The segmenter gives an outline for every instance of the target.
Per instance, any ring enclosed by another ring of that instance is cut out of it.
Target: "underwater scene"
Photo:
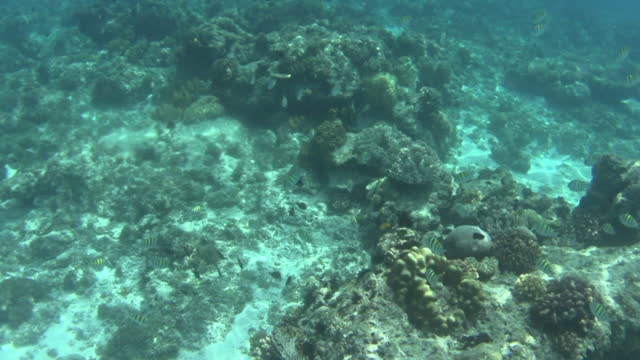
[[[4,0],[0,8],[0,360],[384,360],[388,359],[519,360],[640,359],[640,4],[635,1],[452,0]]]

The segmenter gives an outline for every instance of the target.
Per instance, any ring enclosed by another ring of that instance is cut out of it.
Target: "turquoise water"
[[[47,1],[25,0],[0,4],[0,234],[0,359],[548,359],[638,359],[639,300],[640,180],[638,136],[640,132],[640,30],[637,4],[626,0],[569,2],[496,0],[452,1],[138,0]]]

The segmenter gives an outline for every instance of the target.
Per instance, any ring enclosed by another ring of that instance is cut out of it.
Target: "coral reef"
[[[131,100],[124,86],[115,80],[103,78],[97,80],[94,85],[92,93],[92,104],[99,106],[124,106]]]
[[[419,246],[421,242],[420,234],[409,228],[401,228],[403,227],[394,229],[394,231],[383,234],[377,243],[377,255],[381,256],[386,264],[390,266],[396,262],[401,251],[410,249]]]
[[[450,154],[451,149],[455,146],[458,139],[455,125],[445,114],[442,110],[444,105],[441,92],[436,89],[429,87],[423,87],[419,89],[417,101],[417,111],[416,118],[418,122],[426,131],[420,131],[429,134],[425,137],[428,144],[432,145],[437,152],[441,160],[447,159]]]
[[[512,293],[515,298],[522,301],[533,302],[538,301],[546,292],[546,282],[540,277],[536,274],[521,274],[517,279],[512,289]]]
[[[542,143],[546,142],[548,135],[543,127],[535,126],[528,115],[516,110],[512,111],[499,111],[491,113],[489,129],[499,141],[492,143],[491,151],[491,155],[494,160],[500,164],[518,172],[526,173],[530,167],[530,156],[526,150],[528,146],[535,142]]]
[[[613,60],[612,47],[631,45],[639,26],[585,7],[567,23],[565,6],[551,6],[538,14],[522,1],[238,1],[65,1],[54,7],[33,0],[4,3],[0,24],[0,257],[0,347],[5,358],[95,359],[181,359],[192,355],[216,359],[222,346],[228,359],[247,357],[247,338],[256,359],[625,359],[639,358],[640,294],[636,245],[640,240],[640,171],[635,102],[640,98],[635,50]],[[72,356],[50,336],[53,332],[83,352]],[[526,28],[548,24],[547,35]],[[582,158],[594,176],[590,184]]]
[[[573,276],[566,276],[560,279],[549,282],[543,295],[534,298],[530,311],[531,317],[535,324],[551,334],[557,335],[564,334],[568,336],[572,334],[577,337],[586,337],[594,327],[596,320],[590,308],[591,302],[598,302],[600,296],[590,283],[583,279]]]
[[[394,289],[398,303],[408,312],[409,320],[416,326],[426,330],[446,333],[470,320],[477,318],[482,312],[482,306],[484,299],[482,285],[478,280],[478,274],[474,267],[467,263],[460,261],[447,262],[445,258],[434,254],[427,248],[414,248],[403,250],[391,268],[389,276],[389,285]],[[442,275],[443,286],[438,283],[437,274]]]
[[[540,57],[532,60],[527,64],[522,64],[517,68],[511,70],[508,74],[508,78],[511,84],[517,87],[533,93],[545,96],[548,100],[554,103],[566,106],[574,106],[582,104],[592,99],[591,89],[589,85],[590,78],[588,74],[582,71],[580,66],[560,58],[546,57]]]
[[[394,75],[387,73],[380,73],[364,81],[363,90],[365,97],[365,101],[374,108],[373,109],[390,115],[397,100],[397,80]]]
[[[218,98],[209,94],[208,96],[203,96],[188,106],[184,111],[181,119],[186,123],[192,123],[204,120],[209,120],[214,119],[224,114],[224,107],[219,102]]]
[[[499,262],[501,270],[513,272],[519,274],[530,272],[535,270],[537,262],[541,255],[541,251],[535,234],[522,225],[518,227],[492,233],[495,242],[494,253]]]
[[[432,184],[441,176],[440,167],[440,162],[436,153],[424,143],[411,141],[407,136],[387,125],[379,125],[367,129],[357,134],[354,140],[348,158],[353,158],[356,163],[375,169],[381,174],[386,175],[398,182],[413,185],[427,185]]]
[[[636,242],[640,240],[640,232],[632,222],[636,221],[635,216],[639,211],[637,191],[640,183],[640,168],[636,162],[629,162],[612,155],[604,155],[599,157],[597,161],[592,168],[592,184],[585,196],[581,198],[580,203],[573,213],[573,224],[575,236],[578,241],[592,245],[606,244],[611,245],[627,244]],[[622,220],[626,218],[630,219],[628,221]],[[605,226],[610,227],[607,231]]]
[[[0,324],[5,324],[11,328],[16,328],[31,319],[33,315],[35,304],[46,300],[50,292],[46,285],[33,279],[15,277],[3,280],[0,284]]]
[[[586,334],[594,327],[595,319],[589,308],[590,303],[597,300],[598,295],[593,286],[583,279],[573,276],[566,276],[558,280],[553,280],[548,283],[546,293],[534,302],[531,311],[531,316],[533,320],[548,332],[572,331],[582,335]]]
[[[328,152],[332,151],[343,145],[346,141],[346,131],[341,121],[339,120],[335,120],[333,121],[326,121],[320,124],[316,129],[316,131],[312,140],[315,146],[320,150]]]

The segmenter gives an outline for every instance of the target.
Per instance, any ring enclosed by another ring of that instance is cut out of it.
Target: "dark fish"
[[[239,266],[241,269],[242,271],[244,268],[244,266],[240,258],[241,257],[237,257],[237,261]]]
[[[568,183],[568,187],[571,191],[578,192],[583,192],[587,191],[590,187],[590,182],[585,181],[577,179],[574,179]]]
[[[307,204],[303,202],[298,202],[296,203],[298,207],[302,210],[306,210],[307,208]]]
[[[290,285],[293,281],[294,277],[290,275],[289,277],[288,275],[286,282],[285,281],[285,286],[286,286]]]
[[[280,272],[278,271],[273,271],[269,273],[273,278],[277,280],[281,280],[282,278],[282,276]]]

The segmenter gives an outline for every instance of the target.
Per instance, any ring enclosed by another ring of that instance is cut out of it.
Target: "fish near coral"
[[[488,233],[476,226],[464,225],[456,228],[450,233],[446,237],[442,244],[444,246],[447,257],[457,258],[468,257],[482,257],[488,255],[494,245],[492,239]]]
[[[579,193],[587,191],[590,187],[591,186],[590,182],[585,181],[578,179],[574,179],[568,183],[568,187],[571,191],[575,192],[579,192]]]

